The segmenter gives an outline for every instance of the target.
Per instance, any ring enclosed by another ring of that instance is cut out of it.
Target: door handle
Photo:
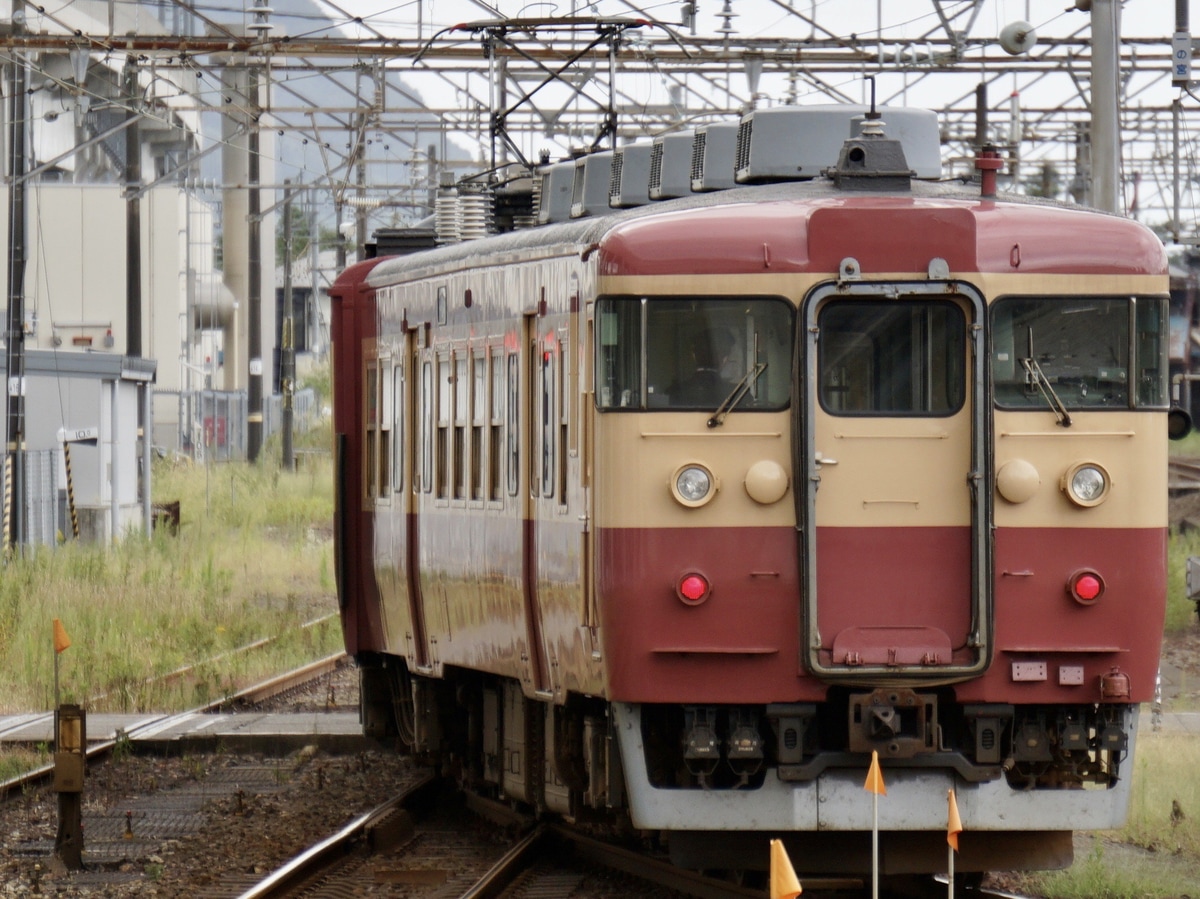
[[[824,457],[819,451],[815,453],[815,461],[818,466],[830,466],[838,464],[837,460]]]

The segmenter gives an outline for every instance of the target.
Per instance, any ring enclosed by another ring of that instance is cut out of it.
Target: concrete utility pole
[[[1116,213],[1123,212],[1120,191],[1120,140],[1118,106],[1119,80],[1118,66],[1119,42],[1119,3],[1115,0],[1092,0],[1091,112],[1092,116],[1091,150],[1093,201],[1095,208]]]
[[[9,195],[8,212],[8,305],[6,345],[7,395],[7,443],[5,461],[6,485],[4,519],[4,551],[8,553],[23,542],[24,520],[23,507],[24,485],[24,397],[25,381],[24,284],[26,257],[26,220],[24,175],[26,170],[27,72],[25,58],[14,51],[9,65],[8,104],[9,159],[8,176]],[[23,32],[24,0],[13,0],[11,17],[13,37]]]
[[[294,424],[293,412],[295,372],[294,310],[292,271],[293,260],[292,233],[292,189],[290,181],[284,180],[283,221],[284,258],[283,315],[280,368],[282,400],[282,444],[281,467],[286,471],[294,470],[293,428]]]
[[[261,111],[259,92],[259,71],[255,64],[248,71],[248,102],[250,121],[248,160],[248,224],[249,228],[247,301],[248,305],[248,395],[247,458],[251,463],[256,462],[263,443],[263,379],[262,340],[262,292],[260,170],[260,135],[258,122]]]

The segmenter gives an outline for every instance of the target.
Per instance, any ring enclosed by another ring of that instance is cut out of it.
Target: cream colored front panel
[[[1054,413],[1048,407],[1043,411],[995,412],[995,470],[999,480],[1006,465],[1027,463],[1038,473],[1031,497],[1023,502],[1010,502],[997,490],[994,512],[996,527],[1065,527],[1114,528],[1165,527],[1167,518],[1167,433],[1164,413],[1115,411],[1071,412],[1071,427],[1060,426]],[[1110,475],[1111,487],[1107,498],[1097,506],[1082,508],[1070,501],[1062,488],[1062,477],[1078,462],[1099,463]]]
[[[816,417],[816,453],[821,466],[817,501],[820,525],[838,527],[886,527],[969,526],[970,498],[968,479],[971,431],[970,412],[965,408],[948,418],[839,418],[819,409],[813,413]]]
[[[606,488],[596,492],[596,525],[603,528],[793,526],[795,521],[791,457],[790,412],[739,412],[734,410],[719,428],[706,428],[707,414],[698,412],[646,413],[603,412],[596,415],[596,480]],[[683,465],[698,463],[706,467],[717,479],[717,491],[710,503],[696,509],[683,506],[672,497],[672,477]],[[746,492],[745,481],[751,467],[764,459],[779,465],[789,478],[789,490],[777,501],[768,505],[759,504]]]

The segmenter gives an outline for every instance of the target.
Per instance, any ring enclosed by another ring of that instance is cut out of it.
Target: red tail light
[[[1089,605],[1095,602],[1103,593],[1105,589],[1105,583],[1100,574],[1092,570],[1085,569],[1076,572],[1069,577],[1067,586],[1072,598],[1083,605]]]
[[[706,578],[702,575],[694,572],[690,572],[682,576],[677,585],[677,594],[684,603],[690,605],[697,605],[703,602],[709,596],[710,586]]]

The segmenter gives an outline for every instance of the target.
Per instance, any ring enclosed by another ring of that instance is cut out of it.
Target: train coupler
[[[849,715],[849,748],[851,752],[866,752],[877,751],[883,756],[891,758],[911,758],[917,755],[937,751],[937,697],[933,694],[919,694],[908,688],[880,688],[869,694],[854,695],[850,698]]]

